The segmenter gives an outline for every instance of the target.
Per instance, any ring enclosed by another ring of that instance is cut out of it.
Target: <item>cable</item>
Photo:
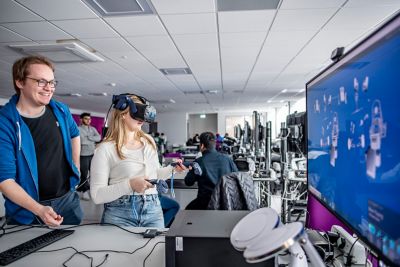
[[[74,255],[80,255],[84,256],[88,259],[90,259],[90,267],[98,267],[104,264],[109,257],[108,253],[105,256],[105,257],[101,263],[95,266],[93,266],[93,257],[87,255],[86,253],[102,253],[107,252],[111,253],[129,254],[131,255],[143,248],[146,247],[153,238],[150,238],[143,246],[139,247],[132,251],[122,251],[105,249],[103,250],[84,250],[80,251],[75,248],[71,246],[66,247],[58,249],[50,250],[41,250],[33,252],[35,253],[46,253],[59,251],[67,249],[73,249],[75,252],[65,261],[61,264],[65,267],[69,267],[66,264],[70,261],[76,256]],[[154,246],[150,253],[146,258],[153,252],[155,246],[159,243],[166,243],[161,241]]]
[[[162,243],[166,244],[164,243],[166,242],[160,241],[156,243],[155,244],[148,255],[146,256],[143,262],[143,267],[145,267],[145,263],[148,258],[152,253],[157,245],[160,244],[164,244]]]
[[[351,254],[351,253],[354,246],[359,240],[358,236],[357,239],[353,242],[347,255],[346,262],[345,261],[345,266],[351,266],[352,260],[353,255],[352,257]]]
[[[170,189],[171,197],[174,198],[175,198],[174,185],[173,186],[174,182],[174,170],[172,170],[172,172],[170,182]]]

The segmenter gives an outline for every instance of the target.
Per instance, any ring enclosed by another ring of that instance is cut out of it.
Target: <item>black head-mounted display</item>
[[[131,94],[123,94],[119,95],[113,95],[112,100],[112,104],[114,108],[122,111],[129,107],[129,113],[132,118],[136,120],[143,121],[150,123],[155,121],[156,115],[156,109],[152,106],[150,104],[145,98],[137,95]],[[143,104],[139,103],[135,103],[131,98],[131,96],[136,96],[139,100],[143,102]]]

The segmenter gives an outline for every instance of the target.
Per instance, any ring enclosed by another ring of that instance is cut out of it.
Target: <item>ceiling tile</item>
[[[330,17],[334,14],[337,9],[335,8],[330,8],[328,9],[318,9],[318,11],[311,9],[285,10],[279,10],[275,20],[271,29],[273,31],[297,31],[318,30],[322,25],[328,21]]]
[[[325,1],[317,0],[287,0],[283,1],[281,6],[280,9],[313,9],[328,8],[332,8],[339,7],[344,3],[347,1],[343,0],[323,0]],[[363,1],[365,0],[360,0]]]
[[[43,19],[26,8],[19,4],[11,0],[2,0],[0,4],[0,23],[7,22],[13,22],[34,21],[42,21]]]
[[[158,14],[171,14],[204,13],[215,12],[215,5],[214,0],[167,0],[169,1],[161,0],[152,0],[152,3],[156,10]]]
[[[30,40],[26,38],[6,28],[2,26],[0,26],[0,42],[15,42],[24,41],[28,41]]]
[[[103,53],[104,52],[129,52],[134,50],[135,49],[131,47],[131,45],[121,38],[99,38],[95,39],[80,39],[80,41],[99,52]]]
[[[370,6],[365,7],[343,8],[338,12],[326,26],[324,29],[327,30],[334,30],[338,31],[345,30],[358,29],[362,31],[366,31],[376,26],[397,11],[393,6],[380,6],[379,10],[377,7]]]
[[[64,32],[48,22],[44,21],[38,22],[27,22],[13,23],[1,24],[5,27],[25,37],[35,41],[41,40],[46,41],[62,39],[68,39],[72,38],[72,36]]]
[[[56,25],[62,29],[76,38],[101,38],[114,37],[118,37],[114,30],[103,21],[100,19],[82,19],[78,20],[71,20],[51,21]],[[86,27],[82,27],[83,24]]]
[[[217,32],[216,21],[216,17],[215,13],[203,13],[199,14],[189,14],[167,15],[161,15],[161,18],[167,28],[169,33],[173,35],[176,34],[183,34],[206,33],[212,33]]]
[[[160,21],[157,16],[146,15],[148,16],[119,17],[104,18],[115,30],[125,37],[147,35],[165,35],[166,33],[165,29]]]
[[[34,12],[38,14],[44,18],[48,20],[57,20],[76,19],[80,19],[97,18],[98,16],[80,0],[67,0],[69,1],[61,0],[16,0],[20,3]]]
[[[259,10],[255,11],[250,11],[236,12],[238,11],[230,12],[219,12],[218,15],[219,31],[223,33],[228,32],[266,32],[269,28],[273,18],[276,10]]]

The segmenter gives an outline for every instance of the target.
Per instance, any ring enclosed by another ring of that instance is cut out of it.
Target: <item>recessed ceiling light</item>
[[[285,93],[289,90],[285,89],[284,89],[280,92]]]
[[[191,70],[188,68],[160,68],[162,69],[158,69],[165,75],[185,75],[192,74]]]
[[[281,103],[285,102],[285,100],[280,100],[280,104]]]
[[[95,96],[107,96],[109,95],[105,92],[99,92],[97,93],[88,93],[88,95]]]
[[[305,91],[304,87],[303,89],[301,89],[297,92],[301,93]]]
[[[272,103],[272,100],[268,100],[267,103]]]

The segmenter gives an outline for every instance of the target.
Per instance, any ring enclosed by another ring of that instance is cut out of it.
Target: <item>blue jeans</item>
[[[83,212],[81,208],[79,196],[76,191],[68,191],[64,196],[57,198],[38,202],[41,204],[47,206],[51,206],[57,214],[60,214],[64,219],[62,225],[78,225],[82,222]]]
[[[162,209],[164,214],[164,223],[165,227],[169,227],[171,224],[180,208],[180,206],[178,202],[173,199],[160,194],[159,196],[161,204]]]
[[[115,224],[123,226],[148,227],[159,228],[163,228],[164,226],[163,214],[158,196],[157,194],[152,194],[150,195],[127,195],[120,197],[120,198],[109,203],[104,204],[104,210],[101,222]]]

